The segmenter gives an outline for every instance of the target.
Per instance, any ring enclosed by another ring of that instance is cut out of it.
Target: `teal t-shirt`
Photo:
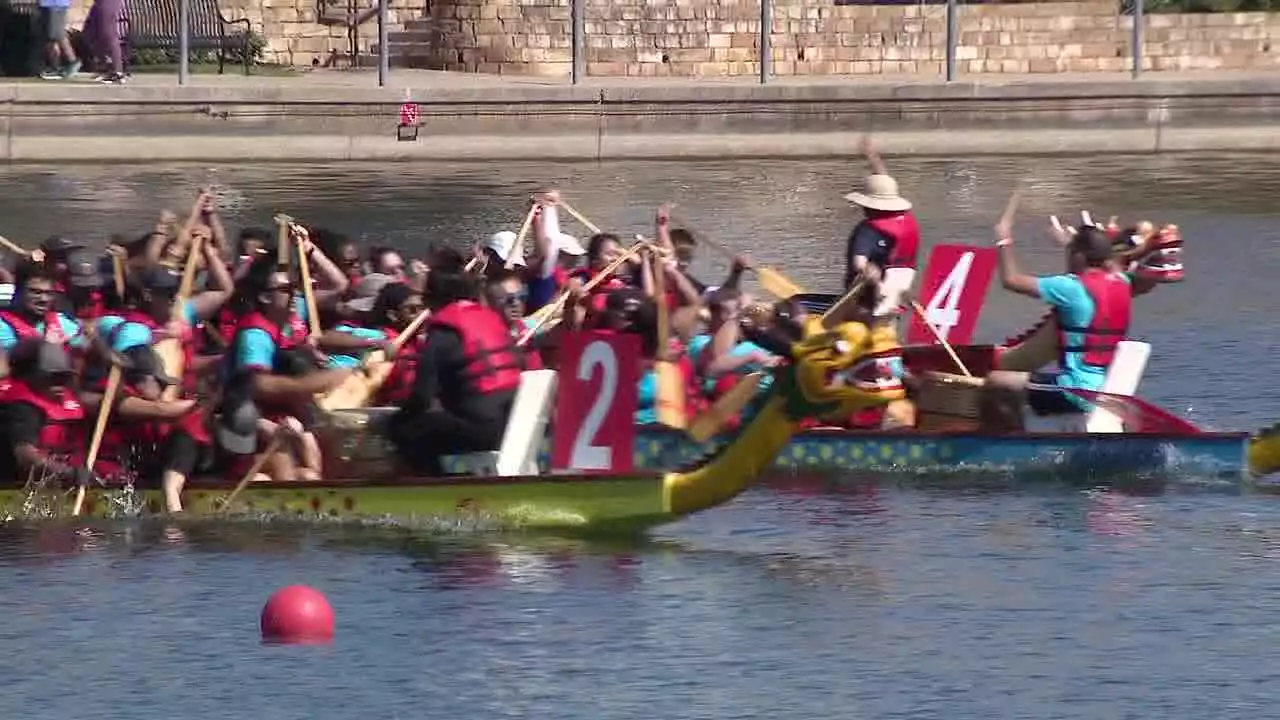
[[[359,339],[382,342],[388,339],[385,332],[378,330],[346,324],[336,325],[335,330],[349,334]],[[329,355],[328,368],[355,368],[359,366],[363,358],[364,353],[357,355]]]

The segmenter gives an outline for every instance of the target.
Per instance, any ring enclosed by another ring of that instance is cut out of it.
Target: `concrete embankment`
[[[851,153],[858,134],[871,130],[887,153],[923,155],[1280,150],[1280,77],[1213,75],[1194,77],[1153,74],[1136,82],[1111,75],[933,82],[781,81],[765,85],[721,81],[566,85],[422,75],[418,83],[383,89],[347,83],[312,82],[312,78],[199,78],[197,84],[180,87],[167,78],[143,78],[125,87],[25,82],[0,85],[0,158],[13,162],[69,161],[466,160],[538,159],[583,160],[656,158],[817,157]],[[421,124],[419,139],[410,143],[396,140],[397,111],[405,100],[419,104]]]

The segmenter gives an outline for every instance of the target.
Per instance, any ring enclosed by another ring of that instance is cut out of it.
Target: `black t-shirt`
[[[19,478],[15,449],[18,445],[39,445],[40,432],[45,423],[44,413],[34,406],[24,402],[0,403],[0,479],[0,483],[6,482],[11,484],[24,482],[26,478]]]
[[[893,240],[874,228],[867,221],[862,221],[853,229],[847,241],[845,285],[846,290],[859,274],[854,266],[854,258],[858,256],[865,256],[869,263],[877,266],[883,271],[887,265],[894,246]]]

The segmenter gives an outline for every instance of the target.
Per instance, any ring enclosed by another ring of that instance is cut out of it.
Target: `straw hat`
[[[871,174],[865,178],[863,192],[852,192],[845,195],[845,199],[861,207],[869,209],[890,212],[899,212],[911,209],[912,205],[909,201],[899,195],[898,184],[891,176],[883,174]]]

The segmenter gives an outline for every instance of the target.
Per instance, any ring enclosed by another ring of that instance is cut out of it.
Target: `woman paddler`
[[[161,396],[165,388],[179,381],[165,374],[160,359],[150,344],[134,345],[116,356],[121,362],[122,378],[95,468],[95,474],[103,476],[120,475],[130,477],[144,487],[161,486],[169,513],[183,511],[180,495],[186,481],[195,471],[204,449],[213,447],[206,414],[193,399],[164,400]],[[89,416],[95,417],[105,392],[105,379],[82,389],[81,396]]]
[[[305,307],[296,310],[297,286],[286,268],[277,266],[275,257],[263,254],[253,265],[241,286],[242,315],[239,319],[224,365],[225,371],[223,401],[219,411],[221,417],[228,420],[243,415],[240,406],[252,403],[264,419],[278,424],[290,420],[308,427],[315,395],[333,390],[354,373],[351,369],[317,369],[323,360],[306,332]],[[312,433],[306,432],[272,458],[270,476],[278,480],[319,479],[321,470],[319,446]]]
[[[362,284],[367,284],[370,278],[387,278],[374,297],[358,298],[346,304],[349,309],[360,312],[361,322],[342,322],[324,336],[322,347],[329,352],[329,367],[357,368],[369,352],[381,348],[394,362],[390,374],[380,387],[373,401],[377,406],[398,405],[407,398],[412,388],[418,354],[421,349],[421,334],[409,341],[397,353],[394,346],[400,335],[424,309],[423,297],[405,283],[391,282],[389,276],[374,274],[366,277]],[[349,344],[338,350],[334,339],[347,337]]]
[[[83,465],[86,441],[85,412],[71,387],[74,375],[70,359],[62,347],[35,337],[25,337],[13,346],[9,355],[10,376],[0,386],[0,476],[18,484],[49,479],[65,482],[73,479],[82,486],[87,486],[92,476]]]

